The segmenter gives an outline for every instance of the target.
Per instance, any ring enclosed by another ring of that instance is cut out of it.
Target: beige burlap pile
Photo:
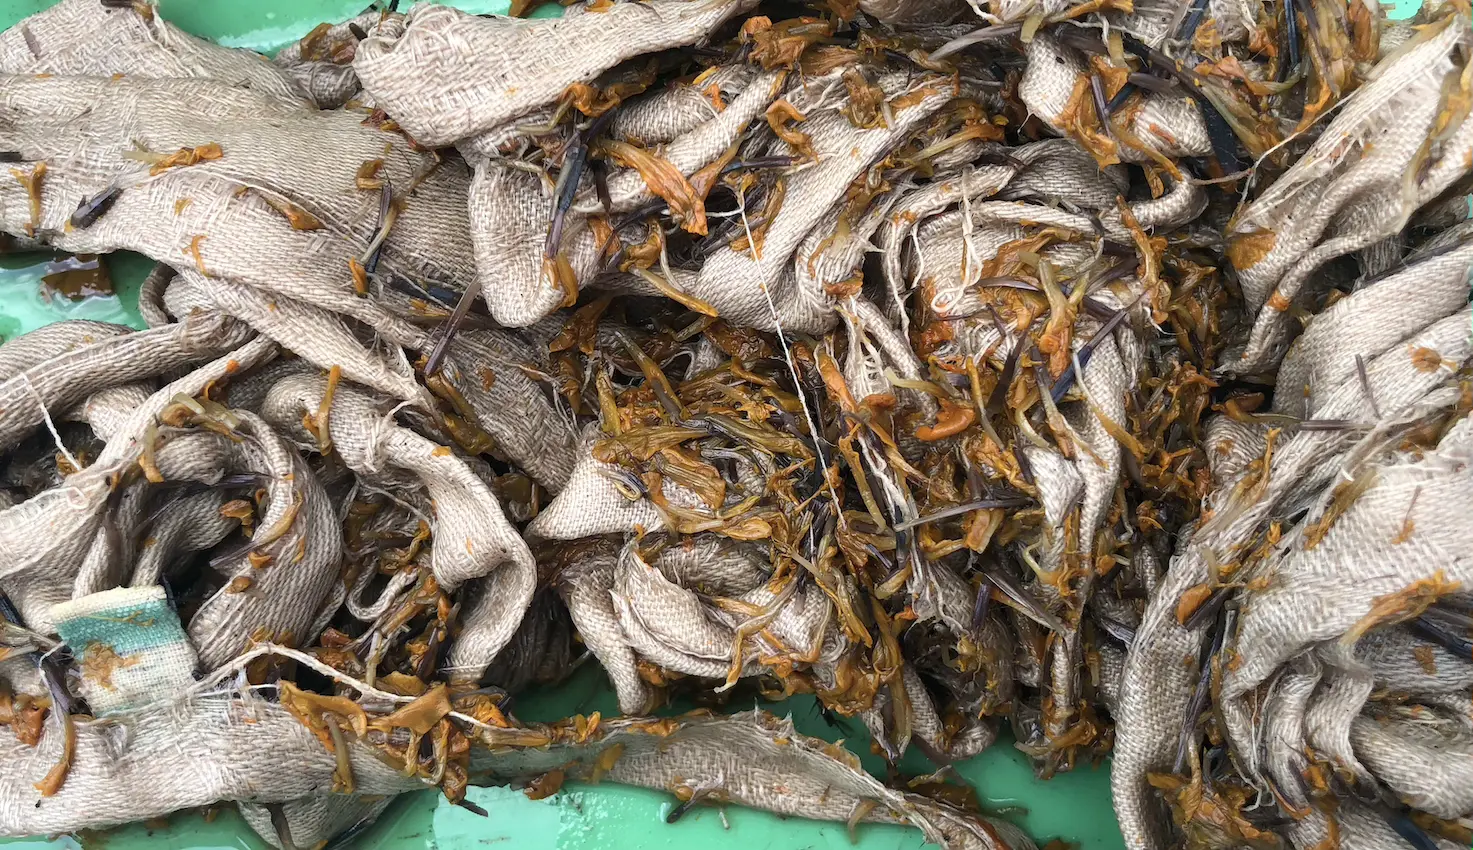
[[[196,395],[208,384],[242,368],[248,368],[275,356],[276,345],[258,337],[155,391],[140,403],[105,419],[118,425],[107,437],[108,444],[89,467],[68,477],[64,486],[47,489],[0,512],[0,558],[4,564],[0,584],[28,625],[43,632],[51,629],[50,605],[69,599],[85,554],[95,542],[108,543],[100,527],[107,509],[113,480],[143,456],[148,433],[158,416],[179,394]],[[207,454],[203,465],[190,462],[201,446],[200,441],[185,438],[175,452],[159,446],[159,465],[177,462],[183,471],[201,475],[211,484],[223,476],[223,460],[218,453]]]
[[[127,5],[109,8],[96,0],[62,0],[0,34],[0,67],[5,73],[108,77],[117,74],[157,79],[178,78],[208,79],[250,90],[284,108],[302,108],[307,93],[289,75],[252,50],[226,48],[195,37],[164,20],[151,6]]]
[[[182,809],[230,799],[258,804],[277,804],[316,797],[331,787],[336,761],[304,725],[278,705],[257,696],[204,695],[182,702],[165,701],[118,718],[78,722],[72,770],[61,791],[44,799],[34,787],[60,757],[64,737],[58,727],[49,728],[38,745],[20,744],[8,730],[0,731],[0,743],[7,768],[0,780],[0,827],[7,835],[33,835],[71,831],[78,822],[106,826],[157,817]],[[424,786],[379,761],[366,746],[354,745],[349,757],[358,791],[364,794],[393,795]]]
[[[1257,316],[1252,333],[1232,369],[1245,374],[1264,370],[1281,358],[1294,330],[1292,312],[1323,297],[1331,277],[1323,268],[1329,261],[1391,240],[1391,249],[1416,210],[1437,198],[1468,171],[1468,159],[1473,153],[1473,122],[1461,112],[1444,113],[1446,98],[1466,89],[1467,61],[1460,56],[1471,38],[1459,19],[1448,18],[1419,33],[1378,64],[1371,78],[1332,120],[1311,148],[1278,181],[1244,209],[1233,229],[1236,250],[1230,253],[1242,284],[1245,301]]]
[[[657,0],[631,5],[617,4],[601,11],[578,10],[559,19],[527,22],[473,16],[449,7],[426,4],[411,11],[401,37],[373,37],[359,45],[353,65],[365,89],[378,105],[394,116],[414,138],[429,145],[445,145],[488,131],[557,99],[573,83],[588,82],[624,60],[655,51],[698,42],[726,20],[751,8],[755,0]]]
[[[1110,116],[1110,123],[1125,127],[1138,142],[1134,145],[1111,142],[1108,146],[1116,161],[1151,162],[1163,155],[1171,158],[1209,155],[1213,150],[1205,123],[1192,97],[1183,92],[1178,94],[1166,93],[1145,93],[1139,105]],[[1063,124],[1066,115],[1077,121],[1077,113],[1085,108],[1080,81],[1089,77],[1082,55],[1047,35],[1034,38],[1028,45],[1028,64],[1020,83],[1019,94],[1032,112],[1062,134],[1073,135],[1072,129]]]
[[[1400,716],[1441,717],[1443,694],[1458,689],[1460,661],[1404,626],[1397,595],[1425,585],[1435,595],[1454,591],[1468,581],[1469,528],[1459,514],[1469,486],[1467,422],[1438,426],[1430,443],[1406,444],[1403,436],[1426,422],[1442,422],[1461,403],[1455,377],[1473,355],[1468,297],[1473,248],[1466,226],[1457,226],[1402,248],[1390,268],[1364,273],[1350,293],[1313,316],[1285,353],[1289,297],[1326,259],[1368,246],[1401,230],[1415,209],[1438,192],[1421,190],[1422,178],[1447,182],[1467,170],[1435,158],[1408,172],[1395,157],[1455,150],[1465,131],[1456,123],[1433,141],[1429,113],[1399,110],[1400,120],[1384,123],[1384,104],[1441,82],[1465,33],[1453,22],[1431,28],[1382,62],[1303,158],[1243,212],[1243,221],[1270,222],[1252,263],[1238,262],[1248,306],[1260,305],[1243,360],[1231,369],[1279,368],[1273,411],[1336,424],[1329,430],[1300,430],[1217,418],[1207,430],[1214,481],[1210,513],[1180,548],[1135,637],[1117,713],[1115,801],[1127,839],[1135,848],[1166,845],[1166,816],[1146,789],[1146,772],[1168,770],[1177,752],[1199,670],[1179,662],[1196,654],[1209,626],[1185,627],[1177,611],[1186,592],[1215,583],[1218,569],[1257,550],[1245,564],[1224,651],[1238,659],[1219,674],[1225,733],[1247,781],[1298,809],[1311,803],[1301,777],[1311,759],[1369,783],[1381,783],[1412,805],[1442,817],[1460,817],[1469,810],[1457,795],[1440,796],[1410,777],[1422,745],[1457,751],[1465,734],[1457,725],[1427,724],[1424,739],[1396,732]],[[1289,835],[1297,846],[1309,847],[1333,827],[1345,834],[1357,823],[1355,810],[1336,815],[1311,807]],[[1411,705],[1386,705],[1373,695],[1388,684]],[[1370,132],[1375,143],[1335,145]],[[1410,649],[1428,662],[1409,670]],[[1389,827],[1365,845],[1382,846]],[[1406,660],[1395,667],[1394,644]]]
[[[273,59],[319,109],[334,109],[342,106],[360,93],[361,85],[352,65],[360,35],[393,38],[403,33],[404,15],[370,9],[349,20],[331,25],[322,24],[298,41],[279,50]]]
[[[1003,820],[960,815],[959,811],[916,794],[890,789],[859,769],[856,758],[843,749],[796,732],[791,721],[756,710],[726,716],[682,719],[669,734],[650,734],[641,727],[648,722],[633,718],[612,721],[598,744],[528,749],[482,758],[472,764],[502,777],[535,776],[555,766],[567,765],[573,776],[589,771],[605,749],[622,746],[622,754],[605,776],[611,781],[673,791],[683,788],[700,799],[738,803],[786,815],[909,825],[920,829],[929,842],[948,847],[973,848],[1032,847],[1032,842],[1015,826]]]
[[[725,101],[719,113],[704,95],[697,94],[700,103],[689,103],[680,93],[688,92],[696,86],[674,90],[664,98],[651,98],[649,124],[655,124],[655,115],[706,118],[693,126],[681,128],[666,139],[666,127],[642,127],[638,113],[613,128],[614,132],[648,143],[661,143],[655,150],[688,178],[705,167],[742,138],[752,122],[759,119],[778,96],[784,75],[779,72],[752,73],[740,87],[721,85],[720,78],[724,69],[718,69],[713,80]],[[613,212],[627,212],[651,200],[653,195],[640,174],[632,169],[622,169],[609,176],[607,187]],[[587,215],[603,208],[595,192],[590,191],[572,209]]]
[[[7,77],[0,119],[6,121],[0,144],[19,152],[23,162],[46,162],[39,220],[29,221],[27,190],[16,180],[7,181],[3,199],[7,230],[40,232],[63,249],[97,252],[125,248],[180,267],[193,266],[208,274],[243,280],[349,315],[356,300],[362,320],[372,321],[371,302],[354,296],[349,257],[362,257],[380,229],[381,192],[391,191],[403,206],[383,240],[383,263],[413,278],[465,283],[474,275],[463,200],[470,176],[464,167],[415,151],[401,135],[368,127],[351,113],[303,111],[213,80],[54,77]],[[112,207],[88,228],[65,226],[79,204],[113,188],[122,190]],[[180,150],[219,146],[193,165],[163,167],[159,161]],[[381,187],[362,188],[356,175],[369,163]],[[396,333],[386,320],[379,320],[385,333]]]
[[[787,199],[768,226],[759,252],[738,250],[729,245],[713,252],[685,288],[717,308],[720,314],[739,324],[800,333],[820,333],[836,323],[832,297],[821,288],[802,286],[795,268],[802,262],[812,271],[812,256],[796,256],[803,241],[843,197],[847,188],[947,101],[939,80],[895,74],[883,76],[873,82],[889,99],[906,105],[896,109],[890,126],[861,130],[839,111],[840,102],[826,102],[824,93],[832,88],[821,83],[787,92],[786,98],[807,117],[801,125],[818,162],[787,179]],[[773,153],[798,155],[787,142],[779,141]],[[844,245],[830,245],[828,251],[843,250]]]
[[[228,801],[274,846],[316,846],[373,822],[398,794],[430,786],[461,802],[468,782],[616,781],[665,791],[687,805],[741,803],[789,816],[911,825],[943,848],[1031,850],[1012,824],[938,801],[962,799],[946,764],[976,756],[1007,731],[1044,777],[1113,755],[1113,799],[1128,846],[1328,849],[1447,843],[1473,815],[1472,425],[1470,29],[1465,8],[1432,3],[1409,25],[1357,0],[1284,3],[862,0],[801,9],[751,0],[587,0],[551,20],[478,16],[431,3],[321,25],[271,59],[193,39],[144,4],[64,0],[0,35],[0,227],[9,247],[144,254],[157,264],[138,296],[146,330],[72,320],[0,344],[0,834],[24,836],[109,826]],[[665,704],[727,705],[810,692],[891,765],[882,782],[849,755],[764,712],[655,718]],[[519,695],[599,666],[626,716],[525,723]],[[911,775],[917,754],[940,772]]]
[[[1394,450],[1394,434],[1456,403],[1457,392],[1445,386],[1448,376],[1471,357],[1468,310],[1465,306],[1409,336],[1366,363],[1366,384],[1353,372],[1328,393],[1315,415],[1326,418],[1349,418],[1360,426],[1350,433],[1301,432],[1283,440],[1273,453],[1271,470],[1245,469],[1216,489],[1215,513],[1177,554],[1141,625],[1126,668],[1118,724],[1114,782],[1117,811],[1132,843],[1151,847],[1153,814],[1144,791],[1144,772],[1165,769],[1174,757],[1196,671],[1178,663],[1202,642],[1202,629],[1184,629],[1175,612],[1183,592],[1209,579],[1209,563],[1260,534],[1270,517],[1310,512],[1294,532],[1286,529],[1282,550],[1254,569],[1267,580],[1267,589],[1247,593],[1233,647],[1243,664],[1225,675],[1223,699],[1242,697],[1300,654],[1318,658],[1348,687],[1358,681],[1350,695],[1326,688],[1328,716],[1295,724],[1290,743],[1309,732],[1322,737],[1314,745],[1343,768],[1355,769],[1357,761],[1343,734],[1371,693],[1372,680],[1353,658],[1354,637],[1341,638],[1368,615],[1374,603],[1438,573],[1452,583],[1466,582],[1467,525],[1454,516],[1470,482],[1465,461],[1466,423],[1444,436],[1437,450],[1421,458],[1399,456]],[[1325,513],[1336,482],[1359,478],[1373,482],[1311,546],[1303,537]],[[1260,734],[1230,721],[1234,744],[1252,753]],[[1441,363],[1426,372],[1413,357],[1423,349],[1440,353]],[[1382,418],[1370,417],[1365,392],[1372,393]],[[1272,779],[1281,790],[1298,788],[1282,774]],[[1348,569],[1356,574],[1353,583],[1344,583]],[[1465,282],[1469,265],[1465,259],[1460,276]],[[1265,428],[1253,435],[1262,443]]]
[[[381,800],[422,785],[377,760],[364,745],[351,745],[348,756],[359,797],[327,794],[337,762],[296,718],[258,696],[204,695],[139,711],[123,721],[88,721],[78,725],[71,778],[58,795],[43,799],[29,786],[61,752],[60,731],[51,730],[36,747],[16,743],[4,732],[7,762],[16,768],[0,779],[2,828],[9,834],[35,834],[66,829],[68,813],[82,811],[91,823],[121,823],[158,816],[180,807],[224,800],[241,801],[248,821],[277,846],[280,838],[267,808],[280,805],[294,842],[322,839],[382,809]],[[821,801],[818,817],[914,825],[932,842],[959,848],[1028,848],[1033,845],[1011,823],[979,820],[919,795],[893,791],[859,770],[855,757],[825,742],[795,733],[790,722],[755,711],[733,716],[683,719],[665,731],[646,730],[650,721],[637,718],[612,721],[590,742],[479,753],[473,768],[499,780],[529,779],[558,766],[576,775],[589,773],[611,747],[623,751],[612,767],[599,770],[608,780],[670,791],[682,787],[706,800],[743,804],[784,814],[814,815],[814,800]],[[188,757],[175,764],[181,747],[188,748]]]
[[[333,393],[330,411],[342,414],[329,419],[329,437],[345,465],[367,480],[390,470],[408,472],[419,479],[436,511],[430,532],[437,541],[430,564],[441,586],[451,591],[465,581],[482,578],[502,566],[525,575],[527,598],[516,600],[519,609],[528,603],[536,566],[526,545],[501,515],[501,508],[488,486],[460,457],[385,416],[369,395],[345,387]],[[303,414],[321,409],[327,381],[319,375],[298,375],[276,382],[263,401],[262,415],[280,431],[294,437],[303,450],[317,446],[317,437],[303,426]]]
[[[710,94],[713,84],[724,105],[750,88],[754,81],[766,76],[750,65],[735,64],[721,67],[702,80],[673,85],[630,103],[617,111],[609,125],[609,133],[617,138],[646,145],[668,144],[704,126],[723,126],[711,122],[725,112],[719,111]]]

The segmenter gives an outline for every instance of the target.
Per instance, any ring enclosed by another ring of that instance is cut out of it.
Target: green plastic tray
[[[353,846],[367,850],[454,850],[502,846],[512,850],[645,850],[698,847],[720,850],[824,850],[854,847],[843,825],[788,818],[736,807],[694,809],[673,826],[663,823],[674,799],[663,793],[608,784],[594,786],[572,783],[560,793],[536,802],[509,788],[471,788],[468,797],[490,813],[487,819],[446,803],[436,791],[405,795]],[[1116,850],[1125,846],[1111,809],[1107,766],[1086,765],[1048,781],[1035,779],[1024,756],[1005,737],[982,755],[959,766],[987,808],[1022,825],[1040,844],[1055,837],[1077,844],[1081,850]],[[304,35],[319,22],[343,20],[363,10],[366,0],[159,0],[162,15],[188,31],[227,45],[272,52]],[[84,318],[142,325],[135,307],[137,288],[151,264],[144,258],[120,253],[108,259],[119,297],[64,304],[43,297],[39,287],[45,256],[0,257],[0,335],[7,339],[59,319]],[[133,825],[100,834],[0,841],[6,848],[87,848],[93,850],[182,850],[186,848],[267,848],[230,808],[208,823],[199,811],[178,812],[166,825]],[[615,714],[618,709],[601,671],[590,664],[552,692],[526,695],[516,711],[525,720],[552,720],[575,712]],[[792,715],[800,731],[830,740],[845,739],[872,772],[881,773],[882,761],[868,752],[868,736],[857,721],[840,718],[837,728],[822,720],[812,697],[798,697],[767,709]],[[868,824],[859,828],[857,850],[909,850],[925,846],[917,830]],[[0,28],[51,5],[53,0],[0,0]],[[509,0],[457,0],[447,3],[475,13],[505,13]],[[913,752],[901,766],[916,773],[927,772],[928,766]],[[1411,16],[1420,0],[1397,0],[1396,17]]]

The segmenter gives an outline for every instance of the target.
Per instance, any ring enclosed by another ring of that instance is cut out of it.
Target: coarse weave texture
[[[766,111],[777,96],[784,75],[776,72],[756,73],[715,115],[665,142],[656,152],[688,178],[709,164],[739,140],[751,122]],[[627,212],[652,199],[652,194],[643,177],[634,169],[623,169],[609,176],[607,186],[612,212]],[[602,201],[591,191],[572,209],[584,215],[602,209]],[[692,109],[684,104],[662,104],[662,109],[678,115],[701,114],[702,108],[711,109],[709,102],[703,100],[704,107]]]
[[[402,208],[383,242],[384,262],[405,274],[464,283],[474,275],[464,201],[470,174],[457,160],[441,162],[415,150],[401,135],[367,127],[352,113],[306,111],[280,105],[255,93],[208,80],[57,77],[5,77],[0,115],[6,123],[0,143],[19,151],[24,160],[47,163],[47,176],[40,186],[42,209],[39,220],[31,222],[26,188],[10,180],[0,201],[7,229],[33,228],[50,234],[55,245],[78,251],[134,250],[164,262],[251,282],[332,309],[354,296],[347,258],[363,254],[382,224],[376,221],[383,191],[397,191]],[[114,205],[90,228],[69,227],[66,222],[80,203],[111,189],[122,189]],[[219,148],[192,165],[156,169],[156,160],[180,150],[212,146]],[[357,172],[369,162],[381,188],[360,189]],[[136,146],[160,156],[140,155]]]
[[[1258,313],[1252,333],[1233,370],[1246,373],[1265,368],[1282,356],[1292,330],[1288,309],[1322,292],[1315,272],[1330,259],[1367,247],[1400,231],[1418,207],[1428,203],[1468,170],[1468,158],[1473,155],[1473,121],[1464,116],[1450,127],[1434,129],[1442,120],[1440,92],[1465,74],[1455,52],[1471,38],[1458,21],[1449,19],[1412,40],[1379,65],[1371,80],[1351,98],[1308,152],[1244,212],[1235,227],[1238,249],[1230,254],[1242,282],[1245,300]]]
[[[759,251],[740,251],[728,246],[716,250],[686,289],[715,307],[722,317],[737,323],[800,333],[818,333],[830,328],[836,319],[825,293],[800,290],[790,270],[793,256],[803,238],[842,197],[849,184],[912,129],[932,115],[948,99],[937,79],[912,80],[900,75],[888,75],[877,84],[895,106],[895,120],[888,128],[858,129],[836,109],[810,110],[801,127],[815,153],[817,164],[788,178],[787,196],[775,220],[769,223]],[[784,153],[796,153],[783,142]]]
[[[344,105],[360,92],[361,86],[352,65],[359,34],[376,35],[392,39],[403,33],[404,16],[397,13],[369,10],[349,20],[333,25],[320,25],[300,40],[279,50],[272,59],[320,109],[334,109]]]
[[[477,17],[446,6],[426,4],[411,11],[404,34],[398,38],[373,37],[360,44],[353,64],[366,91],[420,142],[442,146],[489,130],[558,98],[571,84],[588,81],[624,60],[657,50],[700,42],[725,20],[752,7],[757,0],[653,0],[636,4],[616,4],[603,11],[572,15],[556,20],[523,20]]]
[[[204,602],[189,622],[188,630],[203,665],[213,669],[239,654],[263,632],[283,642],[312,641],[315,614],[337,574],[342,552],[341,531],[333,521],[333,506],[321,483],[291,446],[252,413],[237,411],[249,438],[239,444],[239,467],[265,477],[266,500],[260,518],[259,542],[220,566],[232,580],[245,579],[244,589],[231,583]]]
[[[552,20],[473,15],[430,3],[321,24],[272,60],[186,38],[143,2],[67,0],[0,35],[0,231],[7,250],[138,251],[156,262],[138,298],[147,330],[73,321],[0,345],[0,835],[94,828],[227,801],[274,847],[348,842],[399,793],[427,786],[462,804],[470,782],[508,782],[541,796],[566,779],[633,783],[675,795],[672,821],[692,805],[736,803],[832,821],[908,824],[945,849],[1032,850],[1031,840],[974,808],[947,765],[986,750],[1005,728],[1041,778],[1111,757],[1115,807],[1130,850],[1449,848],[1473,815],[1473,521],[1473,323],[1470,310],[1473,73],[1467,7],[1432,2],[1407,24],[1364,2],[863,0],[803,8],[758,0],[580,0]],[[763,712],[651,716],[664,705],[733,706],[798,693],[861,725],[886,777]],[[625,715],[524,723],[521,698],[588,664],[604,669]],[[104,288],[105,266],[85,257],[42,281],[46,299]],[[910,750],[942,769],[916,778]]]
[[[0,551],[5,591],[28,624],[43,632],[53,631],[50,606],[71,598],[71,586],[86,548],[93,540],[111,491],[109,480],[137,462],[144,452],[146,434],[157,415],[181,393],[192,395],[236,369],[252,367],[276,355],[276,346],[268,341],[256,339],[166,385],[131,410],[92,465],[69,477],[64,488],[51,488],[0,512]],[[222,475],[218,462],[208,471],[216,481]]]
[[[278,804],[328,790],[337,761],[306,728],[283,708],[260,698],[200,697],[179,705],[167,701],[114,718],[77,722],[75,752],[66,783],[56,794],[43,799],[34,787],[61,756],[63,735],[58,725],[50,725],[38,745],[17,742],[8,730],[0,730],[0,746],[7,768],[0,777],[0,834],[19,836],[72,832],[85,824],[103,826],[164,816],[178,810],[228,800]],[[423,786],[379,761],[366,748],[354,746],[350,758],[358,791],[367,794],[396,794]]]
[[[567,764],[575,776],[589,771],[601,752],[622,744],[622,755],[605,774],[608,780],[663,789],[685,787],[715,802],[725,800],[784,814],[798,814],[842,821],[858,813],[861,820],[908,824],[921,829],[928,841],[954,848],[1032,847],[1032,843],[1013,826],[1002,821],[965,819],[955,810],[917,795],[891,790],[858,769],[856,757],[823,741],[795,733],[790,721],[756,710],[725,717],[691,718],[679,722],[666,734],[650,734],[642,729],[640,719],[614,720],[596,745],[521,750],[478,762],[500,777],[535,776],[556,765]]]
[[[158,79],[175,78],[209,79],[248,89],[287,108],[306,108],[305,90],[296,85],[290,76],[253,51],[223,47],[197,38],[162,19],[151,5],[107,6],[96,0],[62,0],[0,34],[0,71],[12,74],[44,74],[103,77],[124,75]]]
[[[431,532],[436,542],[431,555],[431,566],[441,587],[451,591],[461,583],[502,568],[535,575],[536,565],[526,545],[503,517],[500,506],[486,484],[448,447],[440,446],[381,415],[371,396],[343,387],[333,392],[327,412],[329,439],[348,468],[371,479],[391,467],[418,477],[436,511]],[[278,429],[310,447],[316,445],[316,437],[302,425],[304,414],[323,410],[327,381],[319,376],[299,375],[281,379],[266,396],[261,414]]]
[[[95,716],[100,717],[141,707],[160,695],[192,685],[196,656],[161,586],[110,589],[60,604],[52,612],[61,638],[81,660],[84,672],[81,689]]]

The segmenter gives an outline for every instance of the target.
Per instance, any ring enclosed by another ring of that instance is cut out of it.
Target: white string
[[[820,473],[828,487],[839,526],[847,530],[847,521],[841,508],[842,504],[832,481],[827,474],[828,464],[822,447],[823,437],[811,415],[806,394],[793,362],[791,351],[774,302],[765,280],[758,285],[765,297],[784,353],[784,358],[787,365],[803,410],[803,415],[813,437],[815,449],[820,466]]]
[[[57,448],[75,471],[80,471],[83,467],[64,445],[57,429],[42,399],[32,383],[28,373],[22,372],[21,376],[28,391],[37,404],[41,411],[47,428],[51,435]]]
[[[253,660],[269,655],[290,659],[336,681],[349,685],[363,696],[397,705],[414,701],[415,697],[403,696],[380,690],[360,680],[347,675],[308,654],[282,646],[268,643],[259,645],[228,662],[205,677],[182,694],[187,697],[198,697],[206,694],[223,679],[242,669]],[[461,712],[451,711],[447,716],[467,724],[478,730],[495,732],[504,731],[497,727],[491,726]]]
[[[37,666],[39,667],[45,663],[53,654],[67,646],[66,641],[58,641],[57,643],[41,655],[37,660]]]
[[[760,261],[761,253],[752,232],[746,208],[744,191],[739,188],[737,195],[739,206],[738,211],[740,215],[748,245],[754,260]]]

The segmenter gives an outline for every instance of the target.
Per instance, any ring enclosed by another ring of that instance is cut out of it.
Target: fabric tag
[[[161,586],[116,588],[55,605],[52,610],[59,634],[72,651],[82,675],[82,691],[96,717],[133,709],[169,696],[193,683],[197,657],[175,611],[169,606],[165,591]]]

